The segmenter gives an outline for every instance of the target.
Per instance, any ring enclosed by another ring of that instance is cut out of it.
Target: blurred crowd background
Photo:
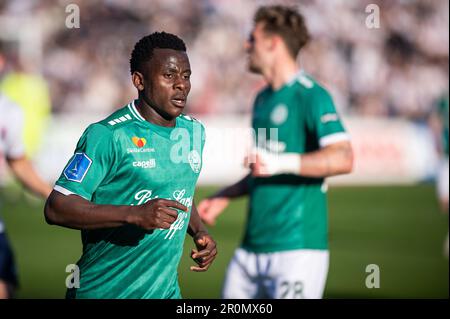
[[[2,88],[19,101],[25,99],[23,92],[27,85],[17,77],[17,73],[27,73],[35,76],[31,84],[36,92],[33,102],[34,108],[41,107],[45,112],[64,113],[96,112],[107,113],[129,102],[137,94],[131,84],[128,61],[133,45],[140,37],[154,31],[163,30],[177,34],[186,41],[193,71],[193,84],[187,112],[198,114],[237,114],[250,112],[254,92],[263,85],[260,78],[248,73],[243,45],[252,27],[252,16],[257,6],[270,1],[209,0],[122,0],[88,1],[18,0],[10,1],[0,0],[0,37],[9,62],[4,72]],[[340,111],[346,114],[388,117],[402,117],[416,121],[426,121],[436,102],[448,91],[449,17],[449,2],[436,0],[376,0],[380,10],[380,28],[369,29],[365,24],[368,14],[364,9],[373,1],[315,0],[276,1],[283,4],[298,5],[305,16],[313,39],[300,56],[301,67],[314,76],[330,90]],[[65,22],[69,14],[65,10],[69,3],[76,3],[80,9],[80,28],[67,28]]]
[[[58,177],[85,127],[130,102],[137,94],[131,82],[129,60],[134,44],[143,36],[156,31],[176,33],[186,42],[192,70],[192,87],[186,112],[202,120],[209,131],[202,175],[206,183],[199,188],[199,199],[216,192],[211,186],[234,182],[239,174],[246,174],[241,160],[227,161],[235,150],[243,150],[245,135],[231,135],[227,128],[248,127],[254,94],[265,84],[262,78],[247,72],[244,44],[253,26],[253,14],[259,5],[276,3],[298,6],[305,17],[312,39],[299,56],[300,66],[329,90],[351,134],[355,157],[355,169],[346,183],[356,187],[331,190],[330,207],[332,266],[327,293],[328,297],[448,297],[448,259],[442,258],[442,242],[448,231],[448,217],[439,215],[434,187],[426,183],[437,176],[436,146],[448,162],[449,10],[448,0],[98,0],[0,0],[0,94],[5,94],[23,109],[25,117],[24,139],[27,152],[42,175],[51,183]],[[25,298],[60,297],[64,295],[65,266],[80,257],[79,233],[46,225],[42,215],[42,201],[33,206],[23,200],[13,187],[0,189],[0,204],[18,256],[19,272],[23,278],[23,289],[20,296]],[[198,290],[198,277],[189,273],[188,258],[184,259],[180,277],[187,297],[217,297],[226,265],[238,240],[237,232],[243,224],[246,202],[241,201],[230,209],[237,212],[224,219],[225,228],[217,228],[217,236],[222,248],[217,264],[208,272],[205,286]],[[362,277],[366,266],[375,262],[383,266],[382,289],[367,290]],[[377,12],[365,12],[370,3],[379,7],[379,28],[369,28],[366,23],[369,16]],[[79,8],[80,28],[71,28],[74,13],[72,3]],[[4,159],[0,155],[0,187],[6,180],[3,175]]]

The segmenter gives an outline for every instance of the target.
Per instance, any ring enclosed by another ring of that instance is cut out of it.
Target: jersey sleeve
[[[312,100],[310,121],[311,121],[310,125],[317,136],[320,147],[324,147],[334,143],[349,140],[350,138],[342,123],[339,115],[336,110],[332,99],[328,92],[321,88],[313,97]]]
[[[11,159],[17,159],[25,156],[25,149],[23,141],[23,137],[22,133],[24,122],[23,114],[20,108],[13,104],[10,109],[10,113],[9,115],[10,119],[7,125],[5,140],[5,154],[6,158]]]
[[[75,194],[80,196],[90,201],[98,186],[104,181],[115,171],[115,166],[118,161],[113,132],[105,126],[97,123],[89,126],[83,134],[78,143],[74,154],[70,159],[56,183],[54,189],[66,195]]]
[[[206,142],[206,130],[203,124],[201,123],[200,122],[201,128],[201,144],[202,152],[203,154],[205,144]]]

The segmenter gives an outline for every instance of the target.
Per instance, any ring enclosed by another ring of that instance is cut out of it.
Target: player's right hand
[[[197,207],[198,213],[203,222],[209,225],[215,225],[216,219],[228,205],[230,200],[225,197],[213,197],[201,201]]]
[[[177,201],[165,199],[154,199],[142,205],[136,206],[136,211],[133,215],[133,221],[132,223],[144,229],[148,230],[160,228],[163,229],[169,229],[172,224],[177,220],[178,214],[177,209],[187,212],[188,208]]]

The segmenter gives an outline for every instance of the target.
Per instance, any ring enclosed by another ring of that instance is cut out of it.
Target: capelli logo
[[[143,161],[137,161],[133,162],[133,167],[137,167],[146,169],[155,168],[156,166],[156,164],[155,159],[149,159],[151,160]]]

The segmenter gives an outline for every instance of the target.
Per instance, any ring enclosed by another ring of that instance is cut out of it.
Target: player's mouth
[[[180,108],[184,108],[186,104],[186,97],[184,96],[177,96],[171,99],[171,103],[175,106]]]

